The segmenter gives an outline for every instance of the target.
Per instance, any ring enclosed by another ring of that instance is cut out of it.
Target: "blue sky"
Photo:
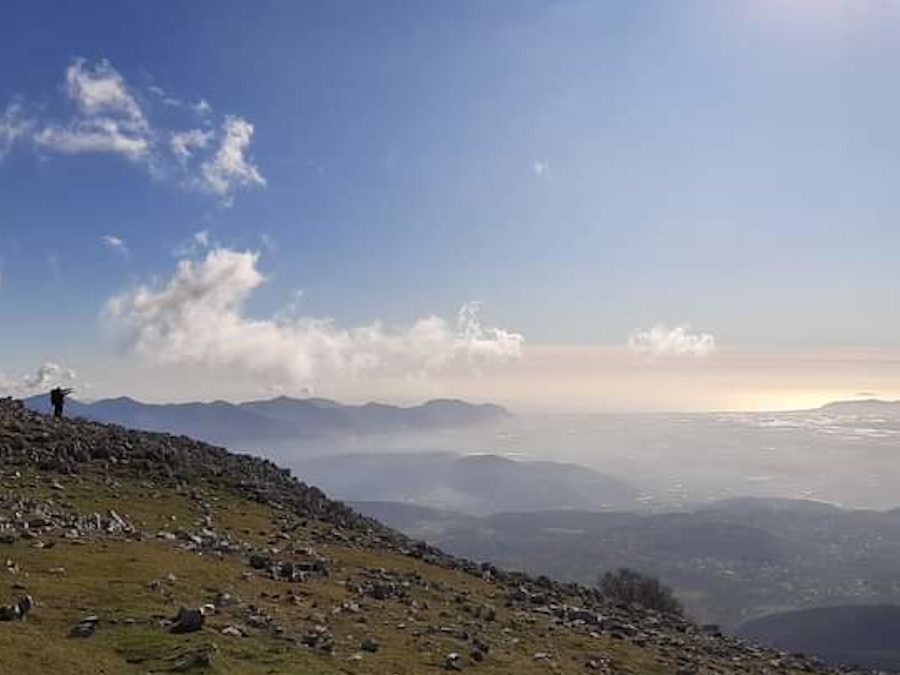
[[[252,394],[265,381],[289,391],[323,391],[359,361],[379,361],[379,368],[352,367],[354,383],[334,392],[375,397],[489,391],[488,382],[506,376],[533,349],[560,344],[640,353],[639,373],[647,374],[647,356],[675,357],[686,378],[713,353],[811,353],[817,350],[893,350],[898,333],[900,175],[900,4],[887,0],[654,0],[625,2],[434,2],[2,3],[0,15],[0,115],[6,113],[7,143],[0,130],[0,371],[13,380],[48,360],[77,370],[99,394],[127,388],[140,396],[207,396],[197,379],[145,390],[132,374],[160,360],[199,370],[199,379],[253,378],[236,396]],[[109,298],[164,292],[180,259],[192,260],[199,284],[215,251],[256,256],[215,260],[238,281],[226,303],[242,322],[228,340],[247,342],[246,352],[199,337],[199,347],[186,349],[154,313],[132,303],[110,323]],[[117,121],[119,131],[149,145],[146,151],[77,146],[101,119]],[[275,337],[274,354],[301,352],[306,359],[285,375],[247,355],[260,347],[255,321]],[[217,185],[208,170],[228,134],[253,129]],[[471,300],[482,303],[477,335],[460,336],[456,311]],[[194,131],[205,138],[184,163],[172,152],[172,135]],[[71,81],[120,86],[113,99],[86,99]],[[442,317],[441,335],[423,340],[409,328],[429,316]],[[341,332],[381,322],[377,348]],[[477,378],[464,388],[459,361],[471,362],[475,351]],[[309,333],[308,317],[334,319],[325,336]],[[871,382],[840,376],[828,392]],[[407,369],[426,389],[384,383],[404,381]],[[694,349],[708,338],[715,349]]]

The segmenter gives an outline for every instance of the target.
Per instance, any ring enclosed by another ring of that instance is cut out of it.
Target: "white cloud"
[[[532,164],[532,169],[535,175],[539,177],[546,175],[549,170],[549,165],[545,162],[541,160],[534,160]]]
[[[191,105],[192,110],[199,116],[203,119],[212,113],[212,107],[206,100],[201,98],[197,103]]]
[[[210,130],[194,129],[186,131],[172,133],[170,137],[170,146],[172,151],[178,160],[184,162],[191,158],[195,149],[199,149],[206,148],[212,140],[214,136],[214,132]]]
[[[202,185],[209,191],[226,199],[237,186],[266,185],[266,181],[256,166],[247,158],[246,154],[255,128],[250,122],[240,117],[228,116],[222,126],[222,134],[219,148],[214,157],[202,163],[201,168]]]
[[[706,357],[716,350],[716,339],[711,333],[691,333],[689,325],[681,325],[670,328],[663,324],[657,324],[652,329],[634,331],[628,339],[628,346],[631,351],[642,356],[651,358],[664,357]]]
[[[160,362],[189,363],[241,369],[294,385],[309,384],[323,377],[331,378],[384,375],[423,375],[436,370],[480,368],[520,356],[523,336],[503,329],[484,327],[478,319],[478,305],[466,305],[453,323],[434,315],[422,318],[403,328],[390,329],[378,322],[353,328],[340,328],[332,320],[281,313],[271,318],[250,318],[243,311],[249,295],[267,281],[258,268],[259,253],[220,248],[209,251],[203,261],[181,260],[173,276],[162,285],[138,287],[108,300],[104,312],[112,328],[132,351]]]
[[[66,71],[64,89],[73,111],[66,119],[40,119],[28,116],[22,103],[15,101],[7,106],[0,118],[0,160],[16,143],[28,140],[42,151],[67,154],[104,153],[120,155],[145,168],[153,177],[172,180],[188,188],[216,195],[226,205],[231,203],[235,192],[240,188],[266,185],[266,181],[257,165],[249,159],[249,150],[254,130],[254,125],[243,117],[226,115],[218,128],[197,129],[198,116],[202,125],[212,127],[212,108],[205,98],[191,104],[169,95],[160,86],[150,85],[140,89],[131,86],[108,60],[92,63],[79,58],[72,61]],[[187,129],[151,123],[151,113],[161,107],[167,108],[162,118],[168,120],[179,114],[190,122]]]
[[[0,160],[9,153],[16,143],[31,138],[35,125],[35,121],[25,111],[24,107],[21,103],[14,101],[7,106],[0,118]]]
[[[127,120],[133,129],[146,129],[148,125],[143,112],[135,98],[129,90],[119,72],[105,59],[98,62],[91,68],[83,58],[72,61],[66,73],[66,83],[68,95],[86,116],[108,115]]]
[[[111,235],[105,235],[101,237],[101,241],[111,250],[123,256],[128,256],[129,251],[123,239],[117,236]]]
[[[45,391],[57,386],[72,386],[78,379],[75,371],[53,362],[44,362],[35,372],[15,377],[10,377],[0,374],[0,391],[6,395],[19,396],[26,396]]]
[[[75,154],[90,152],[106,152],[120,154],[132,159],[138,159],[147,156],[150,147],[149,139],[143,136],[135,136],[123,131],[118,122],[111,119],[101,118],[75,120],[65,127],[57,126],[49,126],[41,130],[35,137],[35,141],[39,146],[62,153]]]
[[[63,153],[104,152],[120,154],[132,159],[142,158],[148,155],[152,141],[152,132],[143,111],[122,77],[105,59],[91,67],[84,59],[75,59],[66,70],[66,89],[69,99],[75,104],[77,112],[65,125],[50,124],[37,133],[34,140],[41,147]]]

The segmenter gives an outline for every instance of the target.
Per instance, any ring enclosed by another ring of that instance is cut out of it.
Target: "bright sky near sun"
[[[535,410],[617,410],[793,407],[862,392],[900,396],[900,226],[900,4],[891,0],[659,0],[539,2],[7,2],[0,12],[0,389],[18,395],[66,380],[87,397],[127,394],[146,399],[249,398],[276,392],[399,401],[460,395]]]

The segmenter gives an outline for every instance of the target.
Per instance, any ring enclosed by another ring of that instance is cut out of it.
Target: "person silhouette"
[[[53,414],[55,418],[62,418],[64,406],[65,401],[65,397],[71,393],[73,389],[56,387],[50,391],[50,401],[53,408]]]

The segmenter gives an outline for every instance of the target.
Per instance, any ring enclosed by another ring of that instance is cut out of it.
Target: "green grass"
[[[39,603],[24,623],[0,623],[0,673],[21,675],[179,672],[239,675],[404,674],[442,672],[445,656],[452,651],[468,656],[469,644],[448,634],[429,632],[428,627],[453,625],[476,634],[492,646],[486,661],[465,670],[489,675],[587,672],[584,664],[590,658],[609,659],[620,674],[666,675],[673,672],[670,657],[607,637],[596,637],[552,626],[547,618],[504,609],[501,589],[481,579],[387,551],[329,544],[315,545],[317,533],[331,526],[313,521],[293,532],[290,542],[278,537],[282,522],[301,520],[211,486],[200,489],[200,500],[185,492],[133,482],[110,486],[99,475],[60,478],[65,491],[51,490],[48,478],[33,474],[16,480],[0,479],[0,493],[37,496],[67,503],[84,513],[114,509],[151,534],[143,542],[99,535],[80,545],[58,538],[52,548],[37,549],[24,540],[0,548],[0,563],[9,557],[19,565],[20,573],[12,576],[0,565],[0,604],[28,591]],[[300,584],[288,584],[246,574],[250,569],[239,556],[199,555],[152,536],[160,529],[191,528],[204,513],[203,501],[213,506],[215,527],[256,546],[309,546],[329,559],[330,576]],[[326,621],[337,642],[332,656],[259,629],[244,638],[224,636],[220,629],[231,623],[245,623],[244,618],[227,609],[209,618],[202,632],[175,636],[158,624],[161,617],[173,617],[179,606],[197,606],[211,601],[218,591],[228,592],[264,609],[284,627],[286,636],[300,637],[314,625]],[[413,587],[409,592],[418,610],[396,600],[380,601],[352,596],[344,583],[359,578],[362,567],[383,567],[394,572],[418,572],[441,589]],[[70,627],[91,613],[102,619],[94,636],[84,639],[66,638]],[[482,625],[455,600],[461,594],[470,604],[494,606],[498,618]],[[357,661],[362,639],[376,638],[381,648]],[[350,598],[362,605],[360,614],[334,611]],[[289,587],[303,592],[299,602],[288,601]],[[538,651],[553,654],[549,661],[534,659]],[[174,573],[176,581],[152,584]],[[211,666],[200,665],[208,654]],[[63,566],[65,574],[50,572]]]

